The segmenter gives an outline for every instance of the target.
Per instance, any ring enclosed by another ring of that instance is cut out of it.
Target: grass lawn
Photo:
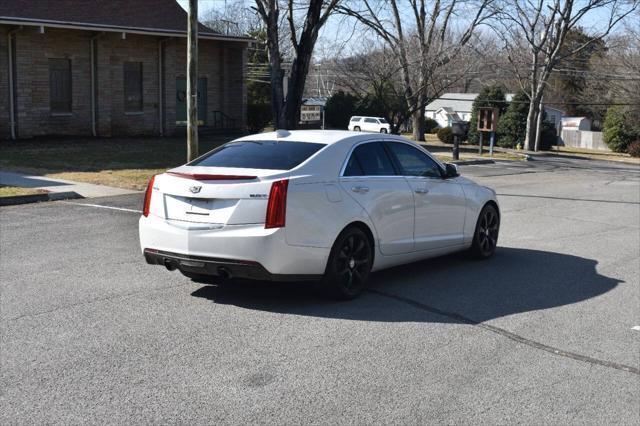
[[[0,197],[6,197],[27,195],[42,194],[46,193],[47,191],[37,189],[17,187],[10,186],[0,185]]]
[[[182,138],[115,138],[111,139],[71,139],[61,140],[49,139],[0,143],[0,169],[8,171],[20,171],[50,177],[100,184],[129,189],[143,190],[151,176],[186,162],[186,141]],[[233,138],[219,137],[199,141],[200,152],[204,153]]]
[[[479,153],[460,152],[460,160],[464,160],[477,159],[481,158],[484,159],[507,160],[516,161],[520,161],[524,160],[524,157],[504,152],[494,152],[492,157],[485,151],[482,155],[477,154]],[[453,159],[451,153],[441,152],[432,153],[441,161],[446,162],[451,162]]]

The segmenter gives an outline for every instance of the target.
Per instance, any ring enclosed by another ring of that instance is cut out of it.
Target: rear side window
[[[442,177],[440,168],[434,160],[424,153],[413,147],[403,143],[386,143],[392,153],[396,158],[401,169],[401,173],[406,176],[415,176],[441,178]]]
[[[187,165],[194,166],[241,168],[284,170],[288,170],[295,167],[303,162],[326,145],[317,143],[282,141],[240,141],[226,144],[195,160]]]
[[[354,149],[345,169],[344,176],[389,176],[396,175],[393,166],[384,148],[382,143],[375,142],[360,145]]]
[[[350,121],[352,122],[356,122],[360,121],[361,117],[352,117]]]
[[[377,120],[372,118],[365,118],[364,122],[365,121],[367,123],[377,123]]]

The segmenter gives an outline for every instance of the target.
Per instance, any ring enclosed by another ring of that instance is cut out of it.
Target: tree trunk
[[[536,125],[536,129],[534,149],[536,152],[540,149],[541,127],[543,117],[542,100],[542,96],[540,100],[538,103]]]
[[[281,128],[284,124],[284,102],[283,77],[279,46],[279,36],[278,32],[279,14],[277,9],[269,11],[266,17],[267,37],[267,43],[269,59],[270,71],[271,103],[274,125],[276,129]]]
[[[425,122],[424,118],[425,110],[424,106],[415,111],[412,115],[413,139],[416,141],[425,141]]]
[[[528,150],[535,150],[535,144],[538,127],[539,103],[538,99],[532,99],[529,106],[529,111],[527,117],[526,129],[525,138],[523,149]]]

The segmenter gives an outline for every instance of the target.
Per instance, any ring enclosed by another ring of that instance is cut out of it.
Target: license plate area
[[[167,219],[189,222],[204,223],[226,224],[229,218],[233,212],[238,202],[238,199],[216,199],[196,198],[177,196],[165,194],[165,213]]]

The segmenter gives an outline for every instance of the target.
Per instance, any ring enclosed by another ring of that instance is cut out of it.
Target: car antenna
[[[290,135],[290,133],[288,130],[282,129],[277,129],[275,133],[276,133],[276,139],[283,138],[284,138]]]

